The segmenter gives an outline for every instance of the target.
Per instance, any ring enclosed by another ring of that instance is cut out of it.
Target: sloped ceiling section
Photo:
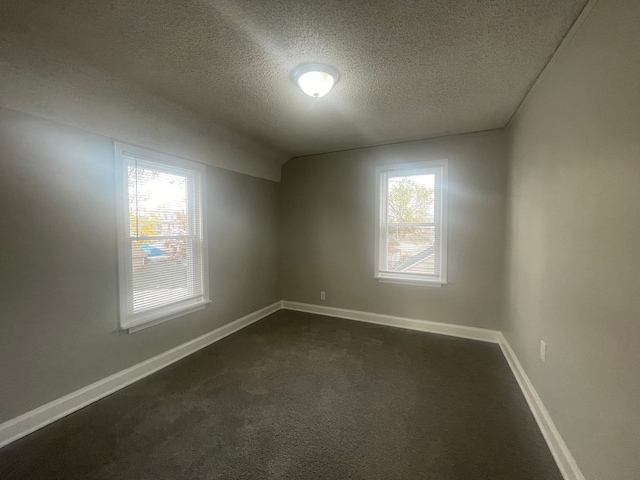
[[[46,48],[35,49],[13,42],[0,35],[0,108],[18,111],[71,126],[121,141],[256,177],[279,181],[282,164],[290,157],[284,153],[212,121],[171,101],[150,93],[146,89],[98,70],[85,62]]]
[[[45,46],[79,58],[96,68],[135,84],[225,126],[245,134],[291,156],[296,156],[504,127],[586,3],[586,0],[439,0],[421,1],[395,0],[161,0],[146,2],[130,0],[5,0],[0,3],[0,32],[5,40],[33,50]],[[306,96],[291,81],[290,72],[297,64],[309,61],[328,63],[339,69],[343,77],[329,96],[317,100]]]

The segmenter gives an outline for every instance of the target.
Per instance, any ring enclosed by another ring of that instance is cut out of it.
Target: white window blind
[[[378,223],[376,231],[376,260],[375,277],[380,280],[400,283],[440,285],[446,283],[446,202],[445,191],[447,171],[447,162],[444,160],[435,162],[424,162],[412,164],[381,167],[377,168],[378,186]]]
[[[150,322],[171,318],[203,306],[208,301],[206,249],[203,208],[204,167],[198,164],[133,147],[117,145],[117,154],[121,179],[119,194],[120,239],[119,244],[120,304],[121,328],[130,328]]]

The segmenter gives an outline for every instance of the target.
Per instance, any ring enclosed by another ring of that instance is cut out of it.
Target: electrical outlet
[[[546,362],[546,348],[547,348],[546,344],[542,339],[540,342],[540,360],[541,358],[542,362]]]
[[[326,295],[324,291],[321,291],[320,294],[320,299],[322,300],[326,300]]]

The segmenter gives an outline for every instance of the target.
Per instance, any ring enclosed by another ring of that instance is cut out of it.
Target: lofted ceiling
[[[191,0],[3,0],[0,5],[0,32],[35,49],[43,45],[71,54],[96,67],[285,152],[289,157],[504,127],[584,6],[586,0]],[[304,95],[289,77],[294,66],[309,61],[327,63],[340,70],[342,78],[331,93],[319,100]]]

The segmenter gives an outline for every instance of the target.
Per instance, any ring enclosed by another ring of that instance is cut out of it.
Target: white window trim
[[[125,330],[131,333],[180,317],[204,308],[211,302],[209,295],[208,252],[206,194],[206,165],[140,147],[115,142],[117,215],[118,252],[119,320],[120,329]],[[128,183],[124,168],[124,158],[127,154],[143,159],[165,164],[170,168],[175,168],[196,171],[200,174],[201,182],[202,236],[202,251],[203,293],[202,298],[186,301],[153,309],[145,314],[137,315],[135,320],[128,320],[126,301],[123,297],[129,289],[129,274],[131,270],[126,222],[126,213],[128,209],[127,197]]]
[[[447,245],[448,169],[448,159],[440,160],[379,166],[376,170],[376,217],[375,240],[374,278],[380,282],[431,287],[440,287],[447,284]],[[388,173],[396,173],[409,174],[427,169],[439,169],[442,168],[442,193],[440,205],[440,210],[441,225],[439,242],[441,246],[441,271],[439,276],[432,276],[421,274],[380,272],[380,266],[382,218],[383,198],[386,194],[386,187],[383,183]]]

